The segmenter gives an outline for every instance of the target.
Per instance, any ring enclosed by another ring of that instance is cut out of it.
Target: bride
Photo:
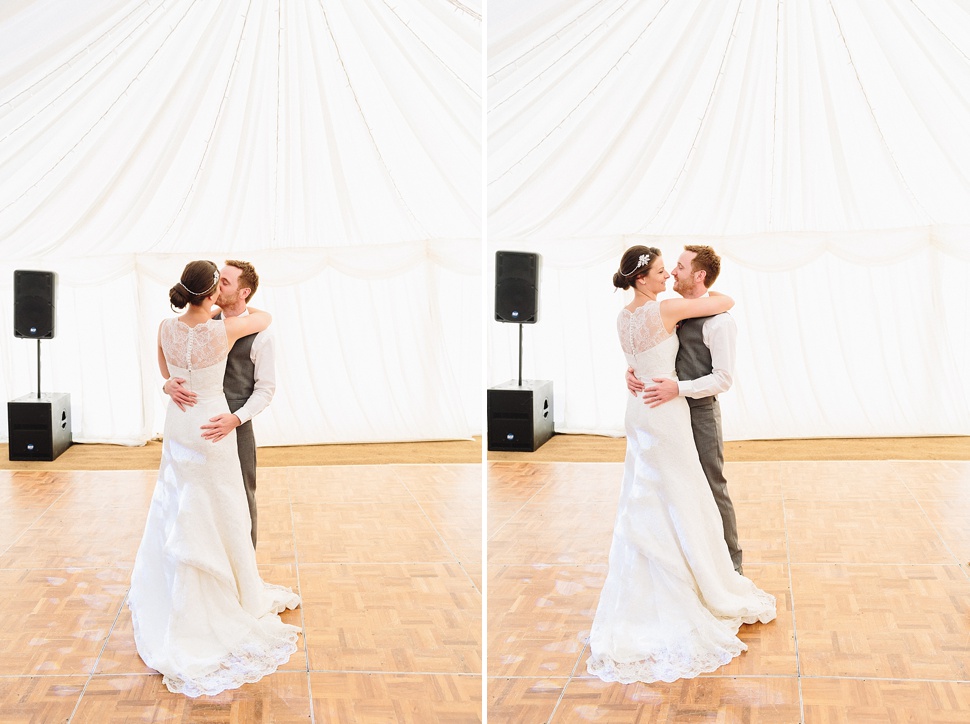
[[[200,426],[217,414],[229,412],[222,386],[228,351],[237,339],[267,329],[271,315],[251,308],[249,316],[212,320],[212,305],[218,294],[219,270],[212,261],[191,261],[170,293],[171,305],[186,312],[161,323],[158,336],[158,363],[164,377],[179,376],[198,396],[196,405],[182,410],[169,401],[165,423],[161,464],[144,533],[134,564],[129,599],[137,651],[146,664],[163,674],[163,681],[170,691],[190,696],[211,695],[255,681],[272,672],[295,652],[299,628],[282,622],[277,613],[299,606],[300,598],[289,589],[265,583],[260,579],[250,533],[250,516],[238,458],[235,431],[215,443],[203,439]]]
[[[605,681],[636,682],[672,681],[715,670],[748,648],[736,635],[741,624],[775,619],[775,598],[735,571],[724,539],[721,518],[700,463],[694,443],[687,401],[681,396],[655,408],[645,405],[636,397],[629,397],[625,417],[627,444],[622,485],[609,558],[609,569],[592,625],[587,670]],[[617,288],[634,290],[634,300],[620,312],[617,325],[622,349],[638,378],[675,377],[675,360],[679,345],[675,331],[678,321],[722,313],[733,307],[733,299],[711,291],[709,298],[657,300],[669,277],[658,248],[635,246],[625,252],[613,282]]]

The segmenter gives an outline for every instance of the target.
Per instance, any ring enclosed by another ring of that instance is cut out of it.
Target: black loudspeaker
[[[69,393],[48,393],[38,398],[34,393],[8,402],[9,461],[52,461],[65,451],[72,443],[70,397]]]
[[[487,390],[487,449],[494,451],[514,451],[533,452],[554,435],[553,411],[552,381],[534,380],[523,380],[521,386],[515,379]]]
[[[500,322],[535,323],[538,318],[538,292],[540,265],[539,254],[501,251],[497,251],[495,259],[495,320]]]
[[[55,296],[56,276],[55,272],[43,271],[14,270],[14,336],[22,338],[50,339],[54,337],[55,329]]]

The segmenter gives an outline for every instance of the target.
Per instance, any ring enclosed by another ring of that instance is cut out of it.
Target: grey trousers
[[[248,421],[235,429],[243,480],[251,518],[251,537],[254,548],[256,547],[257,537],[257,513],[255,496],[256,492],[256,445],[251,421]]]
[[[735,511],[727,490],[727,482],[723,472],[724,460],[720,408],[715,396],[698,399],[687,398],[690,409],[693,434],[700,461],[721,516],[725,540],[735,569],[740,569],[742,562],[742,551],[739,547]]]

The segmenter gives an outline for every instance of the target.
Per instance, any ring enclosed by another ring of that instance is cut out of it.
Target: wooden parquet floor
[[[261,468],[258,475],[259,537],[257,557],[264,580],[293,587],[302,596],[302,607],[283,613],[284,620],[302,628],[298,651],[274,675],[217,696],[194,699],[168,693],[158,674],[144,665],[134,647],[131,619],[126,603],[131,571],[155,482],[155,471],[0,471],[0,722],[22,724],[120,724],[124,722],[343,723],[406,722],[410,724],[482,721],[482,473],[480,464],[443,464]]]
[[[873,722],[970,722],[970,460],[898,461],[728,462],[727,475],[737,514],[746,575],[778,598],[778,618],[769,624],[744,626],[739,634],[749,650],[713,673],[668,684],[609,685],[586,673],[587,639],[605,574],[622,471],[622,463],[489,462],[487,476],[487,721],[526,724],[578,722],[757,722],[823,724]]]

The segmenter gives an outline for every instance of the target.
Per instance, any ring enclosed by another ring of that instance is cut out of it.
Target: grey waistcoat
[[[680,344],[675,365],[677,375],[680,380],[691,380],[711,374],[713,370],[711,352],[703,340],[703,325],[710,316],[683,320],[677,332]]]
[[[238,340],[231,349],[228,356],[224,381],[224,391],[231,412],[235,412],[245,404],[254,391],[255,381],[255,366],[251,358],[251,351],[256,335],[252,334]]]

